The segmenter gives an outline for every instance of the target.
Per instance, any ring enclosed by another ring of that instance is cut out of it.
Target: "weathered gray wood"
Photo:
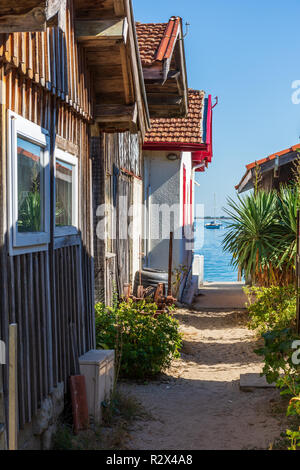
[[[136,104],[127,106],[123,105],[103,105],[99,104],[101,105],[96,105],[95,114],[95,118],[96,122],[103,123],[107,123],[111,126],[114,123],[128,123],[129,127],[137,122],[137,108]]]
[[[50,380],[50,390],[53,386],[57,386],[59,379],[59,342],[58,319],[57,290],[56,288],[58,279],[57,277],[55,251],[55,201],[53,196],[50,201],[50,214],[53,214],[50,221],[50,239],[49,252],[47,258],[47,265],[46,288],[48,296],[47,297],[47,313],[49,336],[51,335],[52,340],[49,344],[48,357],[48,364],[51,369]],[[52,116],[52,122],[50,138],[50,193],[54,195],[55,181],[55,158],[56,136],[57,114],[57,102],[56,97],[53,97],[51,102],[54,110]]]
[[[70,236],[55,237],[54,244],[54,248],[55,250],[66,247],[71,246],[75,246],[80,244],[81,238],[80,240],[80,235],[68,235]]]
[[[21,12],[17,14],[0,14],[0,33],[24,32],[39,31],[45,31],[46,27],[46,14],[45,7],[36,7],[26,12],[24,7],[23,13]],[[2,13],[1,6],[0,6],[0,10]],[[45,4],[47,2],[41,2]]]
[[[42,346],[45,342],[45,337],[42,331],[41,324],[41,296],[44,291],[43,286],[41,279],[39,267],[39,255],[34,253],[33,258],[34,286],[34,291],[35,313],[35,333],[37,340],[36,344],[37,360],[37,389],[38,403],[40,404],[42,401],[44,396],[43,389],[43,376],[44,366],[42,358]]]
[[[15,297],[15,292],[14,265],[13,258],[9,256],[8,261],[9,266],[8,273],[9,288],[10,314],[10,323],[14,323],[16,322],[16,318]]]
[[[17,441],[18,433],[18,386],[17,381],[18,355],[17,351],[18,335],[18,329],[17,324],[14,323],[9,325],[9,395],[9,423],[8,434],[9,450],[18,450],[18,439]]]
[[[23,310],[23,302],[21,288],[21,261],[19,255],[15,261],[15,278],[17,287],[16,292],[16,319],[18,326],[18,365],[19,363],[18,372],[18,384],[19,406],[19,427],[23,428],[26,421],[25,416],[25,370],[24,343],[24,339]]]
[[[50,283],[50,273],[49,258],[49,254],[47,251],[45,254],[45,291],[46,315],[46,320],[47,342],[47,354],[48,376],[48,392],[51,392],[53,389],[54,379],[53,348],[53,344],[52,333],[56,334],[55,312],[54,315],[54,319],[52,318],[51,311],[56,307],[54,306],[52,307],[50,295],[51,286]]]
[[[30,370],[31,366],[30,347],[30,332],[29,317],[28,294],[27,255],[23,255],[21,259],[21,272],[23,280],[22,288],[23,308],[23,335],[25,376],[25,381],[24,385],[25,389],[25,412],[26,422],[31,422],[32,415],[31,396],[31,389]]]
[[[28,256],[27,274],[28,278],[28,305],[29,327],[29,335],[30,341],[29,345],[30,349],[30,371],[31,393],[31,398],[32,410],[33,414],[36,414],[38,408],[37,387],[37,355],[36,357],[37,340],[35,332],[35,313],[34,304],[33,283],[34,285],[33,276],[33,255],[30,253]]]
[[[63,307],[61,303],[60,290],[59,292],[60,280],[60,261],[59,263],[60,255],[60,251],[54,252],[55,266],[55,276],[57,288],[56,297],[56,301],[57,323],[57,352],[58,356],[57,369],[57,380],[61,382],[64,378],[63,365],[64,359],[63,355],[62,336],[62,325],[61,310]]]
[[[40,272],[42,288],[41,291],[41,332],[43,339],[42,346],[42,350],[43,378],[43,394],[45,398],[49,392],[49,374],[48,363],[49,359],[48,354],[48,343],[50,339],[48,329],[47,327],[48,323],[48,315],[46,301],[46,288],[47,290],[46,277],[45,254],[46,253],[42,252],[39,254],[40,260]]]
[[[3,137],[1,142],[0,165],[0,286],[3,286],[1,291],[0,300],[0,333],[1,339],[8,345],[9,312],[8,289],[4,286],[8,286],[7,267],[8,267],[7,258],[8,245],[7,228],[7,202],[6,198],[7,192],[7,162],[6,158],[7,152],[7,145],[6,141]],[[6,83],[7,79],[5,75],[5,70],[3,66],[0,71],[1,82],[2,84],[0,92],[1,102],[0,109],[1,129],[0,127],[1,136],[5,136],[7,132],[6,125]],[[2,371],[5,414],[5,419],[8,420],[8,369],[6,366]],[[6,363],[8,363],[8,351],[6,347]]]

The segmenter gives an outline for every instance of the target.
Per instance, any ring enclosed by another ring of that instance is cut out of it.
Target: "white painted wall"
[[[178,208],[174,211],[173,226],[174,235],[173,262],[173,270],[183,264],[189,268],[192,261],[192,251],[186,251],[186,241],[181,237],[183,220],[183,167],[185,164],[187,183],[187,202],[189,202],[190,194],[190,181],[193,175],[192,169],[191,152],[149,151],[144,151],[144,198],[147,209],[144,213],[144,238],[145,240],[144,249],[146,256],[145,266],[158,269],[167,270],[168,266],[169,244],[169,232],[168,225],[163,223],[163,213],[158,211],[156,206],[166,205],[165,207],[170,209],[176,203]],[[175,161],[171,161],[167,159],[167,155],[171,153],[176,153],[179,158]],[[188,221],[190,224],[190,211],[188,208],[187,213]]]

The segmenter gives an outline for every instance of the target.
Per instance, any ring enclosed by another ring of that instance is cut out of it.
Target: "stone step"
[[[260,376],[260,374],[258,373],[247,373],[245,374],[241,374],[240,377],[240,389],[245,391],[262,388],[276,388],[276,387],[275,383],[269,384],[266,379],[265,376]]]

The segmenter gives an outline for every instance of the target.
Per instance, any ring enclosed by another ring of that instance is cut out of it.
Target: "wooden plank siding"
[[[141,135],[128,132],[123,133],[101,133],[99,137],[93,137],[93,173],[94,215],[95,276],[95,301],[104,301],[108,304],[111,304],[114,290],[122,294],[124,283],[132,283],[135,272],[131,272],[132,258],[132,241],[127,233],[131,220],[129,209],[133,201],[133,184],[134,178],[141,178]],[[97,223],[103,223],[103,218],[96,215],[96,208],[102,204],[106,204],[106,240],[100,240],[97,235]]]
[[[92,167],[90,157],[89,126],[93,111],[93,93],[92,78],[86,66],[84,51],[75,43],[73,21],[73,2],[67,1],[66,31],[56,27],[48,28],[47,32],[0,34],[1,120],[0,191],[0,336],[8,345],[8,325],[15,321],[18,325],[18,362],[19,426],[21,430],[26,423],[31,422],[42,401],[60,381],[64,381],[67,388],[68,378],[74,371],[74,361],[72,357],[71,331],[75,330],[75,351],[78,356],[95,347],[94,318],[93,246],[92,225]],[[9,156],[7,150],[7,113],[9,109],[48,130],[51,137],[50,158],[51,184],[51,240],[48,251],[9,256],[7,224],[7,187],[8,177],[7,166]],[[79,163],[79,236],[57,240],[54,234],[54,149],[56,145],[77,156]],[[4,371],[4,389],[7,407],[8,387],[7,367]]]

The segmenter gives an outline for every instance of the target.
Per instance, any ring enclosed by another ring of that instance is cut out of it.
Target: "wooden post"
[[[300,285],[300,278],[299,280],[300,274],[300,210],[298,210],[297,213],[297,226],[296,255],[296,296],[297,300],[296,309],[297,333],[298,334],[300,334],[300,297],[299,293]]]
[[[17,324],[9,324],[9,426],[8,430],[9,442],[9,450],[17,450],[18,421],[18,399],[17,376]]]
[[[139,284],[137,290],[137,298],[143,298],[144,296],[144,288],[142,284],[142,261],[143,255],[141,243],[141,238],[139,235]]]
[[[174,233],[172,232],[170,232],[169,251],[169,256],[168,275],[168,291],[167,296],[172,296],[172,270],[173,252],[173,243]]]

